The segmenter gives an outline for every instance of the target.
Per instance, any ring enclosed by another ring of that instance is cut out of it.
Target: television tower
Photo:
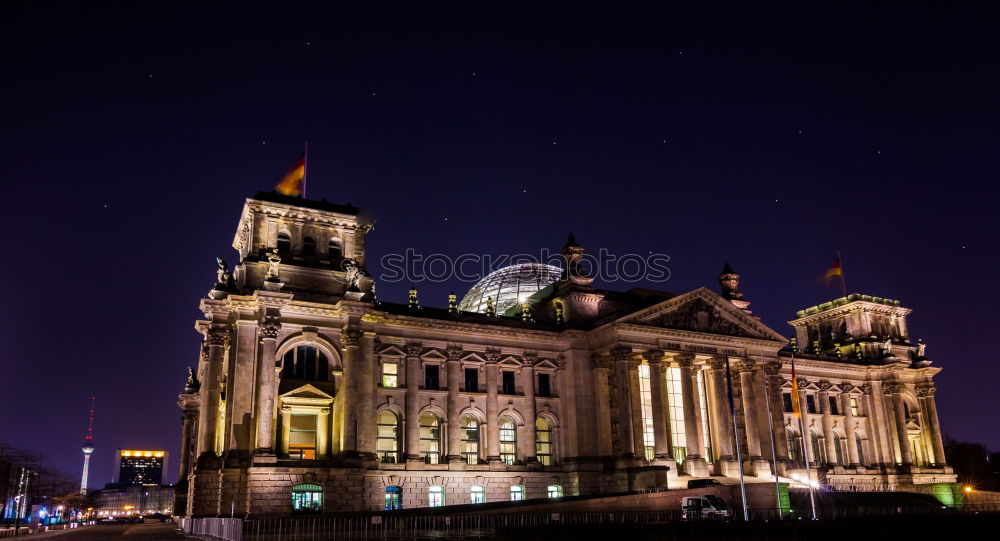
[[[96,398],[91,396],[88,419],[88,425],[83,444],[82,449],[84,456],[83,470],[80,491],[81,494],[86,494],[88,489],[88,480],[89,464],[91,456],[95,449],[93,442],[93,427],[95,404]]]

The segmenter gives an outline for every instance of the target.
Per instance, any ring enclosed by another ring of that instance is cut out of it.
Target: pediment
[[[735,337],[769,340],[786,342],[784,337],[720,296],[704,287],[667,300],[623,318],[622,322],[678,330]]]
[[[485,363],[485,359],[477,353],[472,352],[468,354],[461,358],[461,361],[465,362],[480,363]]]
[[[391,344],[389,344],[379,350],[378,354],[384,356],[401,357],[405,357],[406,353],[396,346]]]
[[[519,358],[512,356],[508,356],[498,362],[499,365],[515,367],[519,367],[523,364]]]
[[[427,351],[421,355],[421,359],[425,360],[436,361],[444,361],[448,359],[446,355],[437,350],[432,348]]]
[[[547,358],[541,359],[534,365],[536,369],[540,368],[553,369],[558,369],[557,365],[551,360]]]
[[[310,384],[306,384],[281,395],[281,398],[289,398],[311,400],[331,400],[334,398]]]

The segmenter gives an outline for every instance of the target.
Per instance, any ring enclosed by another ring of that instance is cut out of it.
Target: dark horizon
[[[996,15],[988,6],[816,12],[791,10],[703,13],[469,6],[437,11],[412,7],[380,10],[307,3],[290,5],[38,4],[5,4],[2,39],[6,72],[3,142],[8,234],[2,338],[7,347],[0,406],[10,414],[2,442],[43,452],[68,473],[80,475],[89,396],[97,397],[91,489],[109,482],[116,448],[165,449],[175,458],[181,429],[177,397],[199,353],[198,301],[215,282],[215,256],[235,264],[232,240],[244,199],[274,186],[309,141],[309,197],[364,208],[379,220],[368,238],[368,269],[378,280],[381,256],[392,253],[493,254],[558,250],[571,230],[588,252],[669,254],[671,277],[666,283],[594,283],[616,291],[641,286],[681,293],[704,285],[712,289],[725,260],[734,265],[754,314],[786,337],[796,311],[842,295],[817,281],[841,251],[849,291],[896,299],[910,309],[911,339],[922,338],[939,374],[937,400],[944,434],[1000,449],[1000,424],[986,406],[1000,370],[982,333],[1000,324],[988,300],[989,274],[997,265],[991,184],[997,179],[999,124]],[[417,283],[421,305],[445,307],[451,289],[461,296],[473,283]],[[380,300],[405,303],[410,282],[377,283]],[[177,460],[165,478],[175,481]]]

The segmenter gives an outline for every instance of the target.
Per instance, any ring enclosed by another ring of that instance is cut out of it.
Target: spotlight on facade
[[[970,494],[973,492],[973,488],[970,486],[966,485],[963,489],[966,494]]]

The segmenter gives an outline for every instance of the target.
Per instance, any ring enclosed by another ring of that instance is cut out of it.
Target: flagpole
[[[845,298],[847,295],[846,284],[844,271],[844,267],[843,262],[839,251],[838,249],[837,254],[838,261],[840,264],[840,273],[842,285],[842,291]]]
[[[782,512],[783,509],[781,499],[780,485],[778,473],[775,436],[771,405],[771,392],[769,386],[769,377],[765,371],[764,377],[765,395],[765,403],[767,407],[768,422],[772,455],[772,463],[775,482],[776,497],[779,521],[782,517]],[[762,369],[765,362],[763,349],[760,353]]]
[[[727,396],[729,401],[730,411],[733,423],[734,437],[734,442],[736,449],[740,475],[740,482],[743,512],[745,521],[749,520],[747,504],[743,464],[739,439],[736,414],[732,386],[732,381],[730,367],[730,358],[727,353],[726,360]]]
[[[812,518],[813,520],[817,520],[815,500],[810,471],[810,463],[809,456],[811,439],[807,442],[803,417],[800,404],[799,411],[799,421],[800,435],[802,443],[803,459],[806,469],[806,479],[809,490]],[[791,355],[791,367],[793,380],[796,377],[794,357],[794,348]],[[799,401],[800,397],[795,395],[794,400]]]
[[[303,167],[303,179],[302,196],[305,200],[306,196],[307,179],[308,163],[308,143],[306,140],[304,144]]]

